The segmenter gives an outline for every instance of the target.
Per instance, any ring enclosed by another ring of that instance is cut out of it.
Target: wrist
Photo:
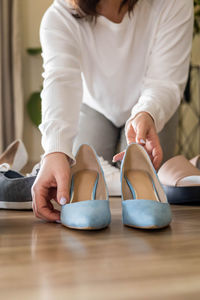
[[[138,117],[142,116],[150,118],[153,122],[155,125],[155,122],[153,118],[150,113],[146,112],[147,111],[143,111],[141,112],[140,112],[134,116],[136,117],[133,118],[133,120],[137,117]]]
[[[66,154],[63,152],[51,152],[53,153],[49,153],[45,155],[42,159],[42,163],[43,162],[57,158],[63,158],[65,159],[70,163],[71,158]]]

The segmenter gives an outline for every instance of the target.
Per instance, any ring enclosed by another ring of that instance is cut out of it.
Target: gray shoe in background
[[[32,209],[32,201],[31,188],[35,180],[36,176],[33,176],[25,177],[21,174],[17,172],[12,170],[10,170],[3,172],[2,170],[0,173],[0,209],[24,210],[28,210]]]

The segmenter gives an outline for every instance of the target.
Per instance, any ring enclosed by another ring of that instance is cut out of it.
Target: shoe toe
[[[72,228],[81,229],[93,230],[97,229],[101,229],[107,227],[110,223],[111,218],[109,205],[109,201],[105,200],[90,200],[86,201],[78,202],[67,204],[66,205],[62,207],[61,214],[61,222],[64,226]]]
[[[123,223],[128,226],[147,229],[162,228],[170,224],[172,218],[171,214],[171,210],[169,204],[167,203],[163,203],[151,200],[126,200],[122,202],[123,214]]]

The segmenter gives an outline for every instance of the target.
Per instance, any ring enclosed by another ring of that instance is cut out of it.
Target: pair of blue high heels
[[[146,151],[141,145],[133,143],[127,147],[121,166],[122,212],[123,224],[132,227],[146,229],[157,229],[165,227],[169,225],[171,221],[171,210],[165,194],[149,157]],[[76,163],[71,169],[71,180],[70,203],[63,206],[61,212],[61,223],[65,226],[70,228],[86,230],[95,230],[102,229],[110,225],[111,217],[109,202],[109,197],[102,169],[95,151],[88,145],[84,144],[79,149],[76,156]]]

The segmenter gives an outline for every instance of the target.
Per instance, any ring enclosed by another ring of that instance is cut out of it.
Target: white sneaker
[[[109,196],[121,196],[121,191],[120,174],[120,170],[117,168],[113,166],[107,161],[102,158],[104,157],[99,157],[100,162],[105,176],[106,183],[108,188]]]
[[[41,160],[33,166],[31,173],[27,173],[26,176],[28,177],[33,176],[37,176],[38,173],[40,168],[41,168]],[[41,158],[42,160],[42,156],[41,154]]]

